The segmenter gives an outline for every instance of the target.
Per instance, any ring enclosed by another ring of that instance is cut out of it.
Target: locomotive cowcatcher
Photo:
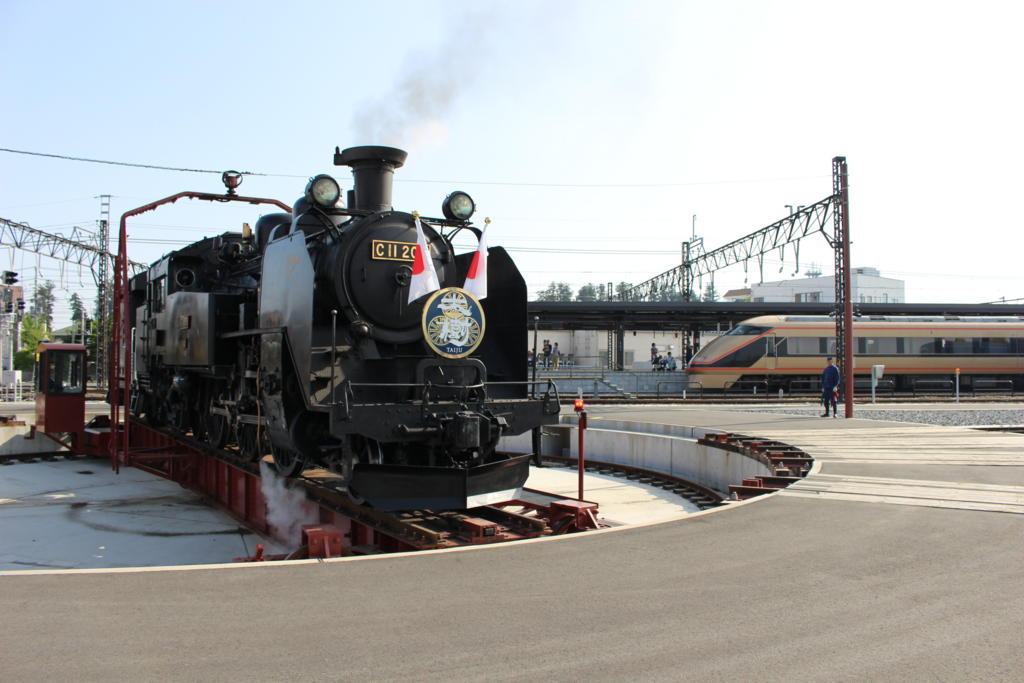
[[[130,281],[129,323],[134,328],[131,409],[135,417],[203,440],[215,448],[232,447],[254,461],[269,453],[278,472],[297,477],[306,467],[324,467],[337,474],[352,496],[381,509],[459,509],[507,498],[528,477],[530,456],[509,457],[495,450],[500,437],[534,430],[558,421],[558,396],[549,382],[539,391],[527,381],[526,285],[504,248],[490,247],[486,260],[487,296],[479,300],[462,288],[475,253],[455,254],[452,238],[461,231],[482,232],[470,222],[475,206],[468,194],[455,191],[443,201],[443,218],[428,218],[392,209],[392,173],[406,161],[406,152],[391,147],[365,146],[335,151],[334,163],[351,167],[355,183],[342,207],[340,185],[329,175],[314,176],[290,211],[260,216],[253,227],[206,238],[165,256]],[[437,276],[439,290],[409,302],[419,225]],[[224,175],[231,194],[240,177]]]

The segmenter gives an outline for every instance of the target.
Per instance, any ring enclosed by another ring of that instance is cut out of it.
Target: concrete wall
[[[26,439],[31,430],[30,425],[22,426],[0,426],[0,454],[5,455],[25,454],[29,455],[43,453],[52,453],[66,450],[65,448],[46,436],[37,433],[33,439]]]
[[[602,420],[599,427],[587,428],[585,435],[585,457],[605,462],[641,468],[671,475],[693,482],[727,495],[729,484],[738,484],[745,478],[773,474],[768,466],[756,459],[743,454],[696,443],[696,439],[711,431],[702,428]],[[578,458],[578,434],[574,418],[568,418],[574,423],[545,427],[541,447],[542,454]],[[532,450],[531,435],[527,433],[516,437],[504,437],[499,444],[499,449],[514,452],[528,453]]]

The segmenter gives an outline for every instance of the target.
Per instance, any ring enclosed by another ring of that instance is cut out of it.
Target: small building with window
[[[808,273],[809,277],[771,282],[764,282],[751,285],[749,300],[755,302],[798,302],[835,303],[835,279],[834,275],[824,276],[814,272]],[[898,279],[882,277],[878,269],[870,267],[858,267],[851,270],[851,297],[854,303],[906,303],[905,282]]]

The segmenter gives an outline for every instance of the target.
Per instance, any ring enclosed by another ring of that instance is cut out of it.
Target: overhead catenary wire
[[[775,178],[739,179],[646,183],[567,183],[466,180],[396,178],[394,182],[464,185],[478,185],[559,189],[670,188],[705,185],[742,184],[807,180],[815,180],[829,176],[817,175]],[[158,170],[193,173],[222,174],[223,170],[202,169],[170,166],[155,164],[98,159],[7,148],[0,148],[0,152],[72,161]],[[245,171],[237,171],[243,175],[288,178],[307,178],[307,175]]]
[[[52,158],[64,160],[148,169],[194,173],[223,174],[223,170],[198,169],[192,168],[166,166],[162,165],[97,159],[55,154],[5,148],[0,148],[0,152],[5,152],[32,156]],[[272,174],[249,171],[237,171],[244,175],[282,177],[307,177],[292,175]]]

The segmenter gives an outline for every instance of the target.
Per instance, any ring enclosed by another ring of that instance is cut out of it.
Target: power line
[[[504,181],[458,180],[397,178],[394,182],[460,185],[475,185],[564,189],[618,189],[671,188],[708,185],[745,184],[807,180],[816,180],[827,176],[819,175],[779,178],[742,179],[655,183],[551,183]],[[139,163],[96,159],[5,148],[0,148],[1,152],[74,161],[159,170],[195,173],[222,174],[223,170],[198,169]],[[307,175],[239,171],[242,175],[288,178],[307,178]]]
[[[429,183],[459,185],[477,185],[565,189],[629,189],[672,188],[711,185],[750,184],[773,182],[782,182],[804,180],[816,180],[829,176],[819,175],[793,177],[696,181],[661,183],[542,183],[503,181],[458,180],[444,180],[395,178],[395,183]]]
[[[0,152],[5,152],[33,156],[91,163],[160,170],[195,173],[222,174],[223,170],[198,169],[157,165],[78,157],[4,148],[0,148]],[[242,175],[259,176],[305,178],[305,176],[274,174],[246,171],[239,171]]]

